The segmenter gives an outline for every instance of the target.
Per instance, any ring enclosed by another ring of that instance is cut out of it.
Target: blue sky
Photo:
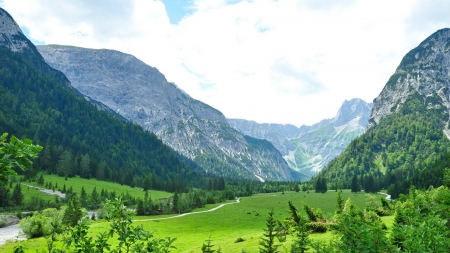
[[[192,1],[186,0],[161,0],[164,4],[171,24],[178,24],[179,21],[185,16],[192,13],[193,12]]]
[[[40,0],[0,0],[0,6],[10,13],[32,41],[38,44],[58,44],[92,48],[108,48],[131,54],[162,72],[168,79],[193,97],[210,105],[224,113],[226,117],[252,120],[262,123],[290,123],[295,125],[312,124],[324,119],[333,117],[344,100],[360,98],[370,102],[377,97],[405,54],[434,32],[445,27],[450,27],[450,1],[436,0],[432,4],[427,0],[335,0],[189,0],[88,0],[66,1]]]

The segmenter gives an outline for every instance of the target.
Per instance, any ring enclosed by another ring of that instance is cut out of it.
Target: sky
[[[450,1],[436,0],[431,3],[427,0],[332,0],[104,0],[55,1],[51,0],[0,0],[0,6],[10,13],[30,40],[37,44],[57,44],[83,47],[112,49],[131,54],[162,72],[166,78],[193,97],[221,111],[228,118],[239,118],[264,123],[275,123],[301,125],[311,125],[323,119],[334,117],[343,101],[358,97],[370,103],[377,97],[405,54],[437,30],[450,26]]]

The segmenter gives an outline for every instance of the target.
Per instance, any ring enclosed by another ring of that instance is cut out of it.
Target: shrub
[[[235,242],[236,243],[237,243],[245,241],[246,240],[241,237],[240,237],[236,239]]]
[[[22,220],[20,223],[19,227],[22,228],[23,232],[28,239],[41,237],[47,235],[49,235],[51,231],[51,228],[49,223],[48,218],[36,212],[35,212],[33,216],[27,218]]]
[[[54,208],[48,208],[50,209],[45,209],[42,213],[34,212],[32,216],[21,220],[19,227],[22,228],[23,232],[27,238],[36,238],[49,235],[53,233],[62,233],[63,229],[62,226],[62,222],[63,210],[58,211]]]

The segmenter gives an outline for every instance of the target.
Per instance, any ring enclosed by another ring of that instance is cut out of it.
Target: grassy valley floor
[[[258,194],[251,197],[241,198],[239,203],[227,205],[212,212],[207,212],[169,219],[149,220],[170,217],[176,215],[154,216],[141,216],[135,217],[135,225],[142,224],[146,230],[152,232],[156,238],[176,237],[177,239],[174,244],[177,248],[174,252],[200,252],[202,244],[210,237],[215,250],[221,247],[223,253],[244,251],[249,252],[259,252],[259,242],[266,225],[266,220],[270,211],[274,210],[276,220],[282,220],[289,216],[287,203],[290,199],[298,209],[303,211],[302,202],[314,208],[321,208],[326,218],[332,218],[336,209],[336,191],[329,191],[325,194],[298,192]],[[44,238],[39,238],[31,240],[20,242],[26,248],[26,252],[35,252],[39,249],[46,250],[46,242]],[[365,206],[365,198],[364,193],[355,194],[345,189],[342,194],[344,199],[350,198],[362,210]],[[102,221],[97,221],[92,223],[90,230],[91,236],[109,230],[109,223]],[[311,239],[322,240],[329,240],[334,237],[333,233],[312,234]],[[19,243],[7,243],[0,248],[0,252],[13,252],[13,247]],[[393,221],[393,217],[384,217],[383,220],[390,229]],[[215,204],[194,210],[195,212],[208,210],[221,204]],[[289,250],[291,239],[289,235],[287,241],[281,246]],[[245,240],[238,243],[234,242],[240,237]]]

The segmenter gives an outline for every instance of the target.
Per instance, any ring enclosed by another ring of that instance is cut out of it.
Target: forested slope
[[[201,180],[198,174],[192,171],[183,163],[153,134],[143,131],[141,127],[118,119],[103,111],[98,110],[75,91],[70,86],[62,74],[52,69],[31,52],[15,53],[6,48],[0,48],[0,132],[7,132],[20,138],[28,137],[45,148],[35,164],[34,169],[27,172],[32,174],[38,170],[44,170],[66,176],[79,175],[114,181],[126,184],[135,184],[141,182],[145,175],[149,175],[153,183],[152,188],[171,191],[183,190],[187,187],[187,183]]]

